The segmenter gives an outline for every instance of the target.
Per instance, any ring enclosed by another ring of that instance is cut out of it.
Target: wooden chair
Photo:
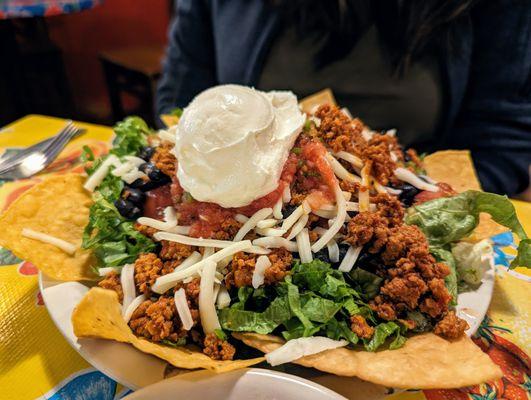
[[[161,73],[161,62],[164,50],[162,47],[127,47],[100,53],[99,58],[103,68],[111,104],[113,123],[121,120],[128,115],[134,114],[144,118],[149,125],[154,126],[155,122],[154,105],[154,96],[156,83]],[[124,101],[127,96],[132,96],[137,104],[129,105]]]

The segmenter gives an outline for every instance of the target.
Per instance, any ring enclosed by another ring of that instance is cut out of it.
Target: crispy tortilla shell
[[[262,362],[264,358],[258,358],[245,360],[223,361],[214,360],[199,351],[185,347],[171,347],[151,342],[135,336],[123,318],[121,312],[121,307],[116,292],[96,287],[90,290],[76,307],[72,315],[72,321],[75,335],[79,338],[97,338],[108,339],[131,344],[142,352],[151,354],[166,361],[176,367],[186,369],[206,369],[215,372],[225,372],[250,366]]]
[[[70,281],[89,280],[98,278],[90,266],[95,264],[95,260],[91,252],[80,248],[84,228],[88,221],[89,208],[92,203],[91,195],[83,188],[84,178],[78,174],[69,174],[50,177],[27,191],[11,204],[7,211],[0,216],[0,245],[10,250],[17,256],[36,265],[42,272],[54,279],[64,281]],[[78,246],[78,250],[72,256],[52,245],[24,237],[21,233],[23,228],[29,228],[64,240]]]
[[[388,387],[409,389],[456,388],[477,384],[502,377],[501,369],[466,336],[454,341],[447,341],[432,333],[410,337],[402,348],[395,350],[385,350],[377,352],[357,351],[344,348],[329,350],[314,355],[303,357],[293,363],[341,376],[355,377]],[[273,351],[285,342],[276,336],[251,333],[233,333],[233,336],[250,346],[266,353]]]

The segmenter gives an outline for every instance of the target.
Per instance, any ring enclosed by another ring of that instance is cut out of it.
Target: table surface
[[[38,286],[36,268],[31,264],[18,259],[5,249],[0,249],[0,345],[0,399],[56,399],[71,398],[111,400],[121,398],[128,390],[93,368],[71,348],[56,328],[46,312]],[[525,268],[510,272],[502,265],[497,267],[497,275],[493,299],[487,316],[474,338],[475,342],[503,369],[505,376],[498,381],[460,390],[433,390],[421,392],[407,392],[388,396],[394,400],[401,400],[524,399],[531,399],[530,358],[531,341],[530,314],[531,310],[530,273]],[[13,182],[0,182],[0,211],[4,210],[19,195],[40,181],[48,174],[60,174],[73,171],[82,172],[79,158],[84,145],[90,146],[96,154],[104,154],[108,148],[112,133],[112,128],[90,124],[78,123],[88,132],[69,144],[57,159],[43,173],[29,179]],[[57,132],[64,125],[64,120],[30,114],[0,130],[0,151],[14,151],[18,148],[30,145]],[[512,234],[501,234],[494,238],[497,263],[506,265],[511,256],[513,241]],[[520,219],[528,231],[531,231],[531,204],[513,201]]]

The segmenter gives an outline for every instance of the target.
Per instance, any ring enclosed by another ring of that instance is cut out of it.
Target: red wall
[[[52,41],[62,49],[69,82],[76,108],[80,117],[85,119],[102,120],[107,119],[110,112],[107,93],[102,71],[100,64],[97,58],[100,51],[131,46],[164,46],[170,15],[170,0],[105,0],[102,4],[92,9],[78,13],[46,18]]]

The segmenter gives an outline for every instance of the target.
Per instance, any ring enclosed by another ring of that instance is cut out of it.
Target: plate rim
[[[60,324],[56,319],[57,316],[50,310],[46,301],[45,290],[48,287],[52,287],[62,283],[70,282],[72,281],[61,282],[57,281],[52,285],[44,287],[44,277],[53,281],[53,279],[46,276],[39,270],[38,278],[39,288],[41,292],[46,309],[54,324],[61,334],[75,351],[87,362],[100,371],[112,379],[128,388],[136,391],[147,386],[140,386],[122,377],[118,377],[113,368],[103,361],[93,357],[86,352],[84,348],[69,338],[65,331],[61,328]],[[481,302],[483,305],[482,310],[476,318],[476,320],[467,333],[469,337],[476,333],[482,321],[486,315],[493,297],[495,280],[497,266],[492,262],[490,268],[486,272],[478,289],[487,284],[486,290],[488,294],[487,301]],[[309,381],[313,384],[320,385],[307,379],[294,374],[286,374]],[[104,339],[91,339],[97,341],[108,341]],[[136,351],[141,353],[137,348],[131,347]],[[87,287],[84,283],[77,282]],[[458,301],[457,308],[459,311],[459,303]],[[163,360],[158,360],[160,361],[168,364]],[[273,371],[268,369],[263,369],[267,371]],[[119,344],[127,345],[124,342]],[[144,353],[147,356],[151,356]]]

